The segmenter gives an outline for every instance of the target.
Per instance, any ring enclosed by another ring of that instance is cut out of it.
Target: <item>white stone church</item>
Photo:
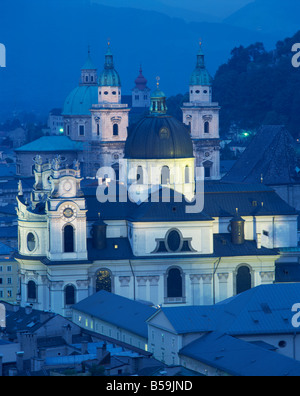
[[[183,106],[183,123],[168,115],[165,96],[158,84],[150,99],[149,91],[141,77],[134,92],[135,101],[141,93],[143,106],[149,96],[150,110],[128,134],[128,116],[131,109],[122,103],[120,78],[114,67],[113,57],[110,48],[106,55],[104,70],[99,78],[90,58],[83,68],[80,87],[67,98],[64,111],[65,134],[74,140],[87,140],[92,143],[89,160],[96,174],[95,164],[113,168],[112,174],[98,173],[95,180],[83,178],[80,160],[68,165],[58,156],[50,161],[37,154],[35,158],[35,182],[30,199],[24,199],[21,182],[17,199],[19,251],[16,257],[20,271],[20,299],[22,307],[30,304],[36,309],[53,311],[68,317],[72,305],[100,290],[104,289],[122,296],[160,306],[213,304],[255,286],[274,282],[276,266],[281,250],[297,247],[297,212],[285,202],[271,189],[261,184],[233,184],[220,181],[219,105],[212,101],[212,80],[206,69],[201,48],[197,56],[197,64],[190,81],[190,101]],[[197,177],[196,167],[200,168],[204,181],[204,207],[200,212],[190,213],[186,209],[193,206],[191,199],[195,193]],[[127,188],[135,187],[136,200],[128,199]],[[149,185],[156,187],[149,191]]]

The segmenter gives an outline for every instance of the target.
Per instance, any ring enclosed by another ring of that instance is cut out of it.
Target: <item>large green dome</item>
[[[98,104],[98,89],[97,85],[88,85],[86,86],[80,86],[74,89],[68,96],[64,104],[63,113],[61,113],[65,116],[77,115],[80,116],[89,115],[91,114],[90,110],[93,104]]]
[[[205,66],[204,55],[201,48],[200,49],[197,56],[197,63],[196,67],[191,76],[190,81],[190,85],[199,85],[208,86],[212,85],[213,80],[206,68]]]
[[[121,86],[121,82],[120,77],[117,71],[115,70],[113,60],[113,56],[109,47],[105,57],[105,62],[104,69],[99,78],[98,82],[99,86],[108,86],[119,87]]]

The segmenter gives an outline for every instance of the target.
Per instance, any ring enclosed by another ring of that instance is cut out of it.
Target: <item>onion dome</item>
[[[203,53],[201,44],[200,43],[200,48],[198,53],[197,56],[197,62],[196,67],[191,76],[190,81],[190,85],[199,85],[208,86],[212,85],[212,78],[206,68],[205,63],[205,59],[204,53]]]
[[[142,67],[140,67],[140,73],[136,80],[135,79],[136,88],[140,90],[144,90],[146,88],[147,84],[147,79],[143,76],[142,71]]]
[[[120,87],[121,85],[121,81],[118,72],[117,72],[114,67],[113,56],[109,45],[107,52],[105,56],[105,62],[104,69],[99,78],[98,82],[99,86],[105,86]]]

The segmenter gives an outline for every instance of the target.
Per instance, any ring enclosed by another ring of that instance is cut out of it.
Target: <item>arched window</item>
[[[27,247],[30,252],[31,252],[35,249],[36,245],[36,239],[33,233],[30,232],[27,236]]]
[[[75,298],[75,287],[72,285],[67,285],[65,289],[65,305],[74,305],[76,303]]]
[[[204,124],[204,133],[208,134],[210,131],[210,124],[207,120]]]
[[[118,124],[114,124],[113,127],[113,136],[118,136],[119,134],[119,128]]]
[[[163,166],[161,173],[161,183],[162,185],[169,184],[170,182],[170,170],[168,166]]]
[[[96,274],[96,292],[98,292],[102,290],[104,290],[111,293],[112,291],[112,282],[111,273],[107,270],[99,270]]]
[[[252,285],[251,278],[251,274],[250,270],[248,266],[240,266],[237,272],[236,281],[236,293],[239,294],[248,290],[251,289]]]
[[[69,253],[74,252],[74,229],[72,225],[66,225],[64,229],[64,251],[65,253]]]
[[[31,281],[28,282],[27,287],[27,295],[28,299],[32,300],[36,300],[37,296],[37,287],[35,282],[31,280]]]
[[[138,166],[137,171],[137,183],[139,184],[143,184],[143,178],[144,180],[143,173],[143,168],[142,166]]]
[[[177,268],[173,268],[169,270],[167,277],[167,297],[170,298],[179,298],[183,297],[183,288],[181,271]]]
[[[188,164],[185,168],[185,183],[190,183],[190,172]]]

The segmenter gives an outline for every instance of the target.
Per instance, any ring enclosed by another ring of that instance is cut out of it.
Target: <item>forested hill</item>
[[[292,67],[292,58],[295,54],[291,51],[293,44],[300,43],[300,31],[292,37],[278,42],[275,49],[271,51],[266,51],[262,43],[258,43],[245,47],[241,46],[233,49],[231,56],[227,63],[220,66],[215,75],[213,91],[214,95],[214,100],[219,102],[222,108],[220,121],[221,135],[226,134],[231,126],[248,129],[257,129],[261,124],[270,125],[281,124],[286,126],[295,138],[300,136],[300,68]]]

